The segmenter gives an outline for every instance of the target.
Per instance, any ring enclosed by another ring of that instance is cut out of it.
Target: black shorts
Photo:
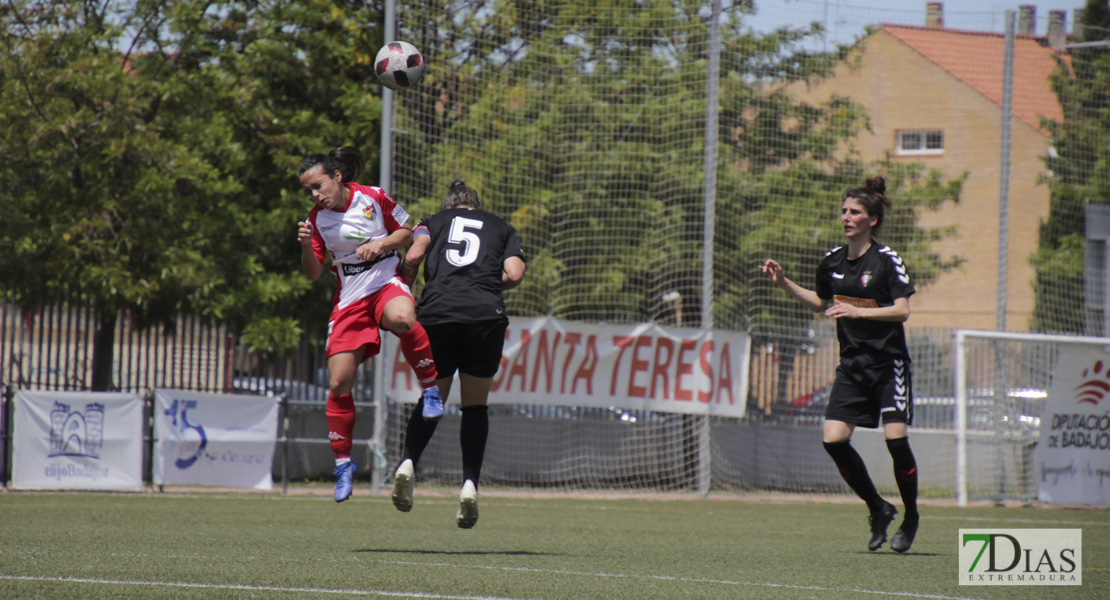
[[[875,363],[863,357],[852,359],[842,359],[836,370],[836,376],[825,415],[827,420],[836,420],[868,428],[878,427],[880,420],[884,423],[905,423],[911,426],[913,414],[912,375],[909,361],[897,359],[881,363]]]
[[[497,372],[500,366],[508,320],[503,319],[468,323],[449,323],[424,326],[429,338],[439,379],[452,377],[456,371],[475,377],[492,378]]]

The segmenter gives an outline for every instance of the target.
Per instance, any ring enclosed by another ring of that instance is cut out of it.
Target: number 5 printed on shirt
[[[480,250],[480,238],[474,233],[466,229],[478,230],[484,226],[482,221],[456,216],[452,221],[448,239],[450,243],[461,243],[465,246],[461,252],[454,248],[447,250],[446,257],[449,263],[457,267],[466,266],[476,261]]]

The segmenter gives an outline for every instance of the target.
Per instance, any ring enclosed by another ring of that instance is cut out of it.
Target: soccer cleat
[[[474,527],[478,519],[477,491],[473,482],[468,479],[464,483],[460,492],[459,501],[459,506],[456,517],[457,524],[459,528],[468,529]]]
[[[870,551],[878,550],[887,539],[886,533],[887,529],[897,514],[897,510],[894,505],[884,501],[883,507],[877,512],[872,512],[869,518],[870,527],[872,534],[868,547]]]
[[[909,550],[913,543],[918,529],[919,519],[917,515],[911,516],[907,515],[904,519],[901,525],[892,538],[890,544],[891,549],[899,553],[903,553]]]
[[[413,505],[414,479],[414,469],[411,459],[405,459],[398,468],[395,474],[395,482],[392,494],[392,500],[395,507],[402,512],[407,512],[411,511]]]
[[[423,405],[422,415],[425,421],[437,421],[441,419],[444,413],[442,400],[436,387],[428,388],[423,391]]]
[[[333,474],[337,478],[334,496],[335,502],[343,502],[351,496],[353,485],[353,478],[358,469],[358,465],[352,460],[336,466]]]

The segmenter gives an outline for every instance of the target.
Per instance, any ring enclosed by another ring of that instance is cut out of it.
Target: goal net
[[[1041,473],[1036,454],[1046,428],[1053,428],[1052,414],[1047,408],[1052,399],[1051,393],[1074,393],[1074,390],[1054,390],[1052,385],[1060,367],[1060,352],[1069,347],[1104,349],[1110,345],[1110,338],[1101,338],[961,330],[956,333],[956,387],[955,410],[957,469],[957,501],[964,506],[969,500],[1016,501],[1027,503],[1036,500]]]
[[[768,282],[757,267],[770,257],[780,262],[791,279],[809,287],[824,252],[845,242],[837,217],[844,192],[881,172],[893,202],[879,239],[903,256],[917,287],[909,335],[914,355],[916,396],[923,400],[918,426],[926,431],[921,455],[924,493],[951,494],[953,470],[952,332],[994,323],[998,293],[1011,297],[1005,317],[1014,328],[1036,327],[1030,290],[1037,276],[1029,259],[1038,245],[1038,217],[1012,221],[1007,232],[1009,272],[1005,290],[998,290],[999,184],[997,160],[1001,101],[976,83],[988,58],[993,72],[1003,67],[1002,14],[947,12],[941,23],[926,28],[926,10],[905,11],[803,0],[775,2],[476,2],[444,0],[400,6],[397,35],[422,50],[428,66],[420,85],[394,95],[391,193],[417,218],[437,211],[452,180],[462,178],[478,191],[485,207],[515,224],[529,262],[525,283],[505,296],[511,318],[550,317],[587,323],[656,325],[747,332],[751,337],[752,357],[747,416],[731,419],[523,404],[496,407],[487,464],[490,478],[512,485],[706,489],[833,490],[847,492],[820,446],[820,424],[837,357],[835,329]],[[1029,215],[1047,216],[1050,192],[1041,180],[1050,136],[1040,123],[1062,117],[1048,86],[1015,86],[1014,173],[1010,201]],[[1023,76],[1047,79],[1059,63],[1045,41],[1022,35],[1017,42]],[[457,462],[457,438],[438,435],[424,465],[450,481]],[[867,460],[890,465],[881,434],[860,433],[858,443]],[[399,447],[407,403],[399,403],[389,411],[389,452]],[[876,465],[873,475],[881,489],[897,491],[888,469]],[[1075,287],[1047,286],[1060,296],[1077,297]],[[1043,13],[1031,23],[1040,34],[1050,21]],[[453,431],[449,414],[442,431]]]

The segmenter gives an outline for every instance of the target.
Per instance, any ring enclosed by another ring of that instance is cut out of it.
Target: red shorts
[[[331,315],[328,325],[328,339],[326,357],[341,352],[356,351],[365,348],[365,354],[361,357],[363,361],[379,353],[380,345],[379,326],[386,304],[394,298],[407,297],[411,302],[413,298],[408,286],[395,277],[385,286],[373,294],[357,301]]]

